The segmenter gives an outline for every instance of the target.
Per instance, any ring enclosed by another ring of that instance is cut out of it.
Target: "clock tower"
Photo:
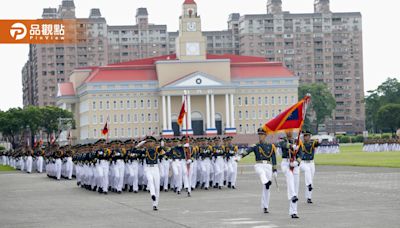
[[[180,16],[179,35],[176,41],[176,51],[177,57],[181,60],[206,60],[206,38],[202,35],[201,26],[201,20],[197,13],[197,3],[193,0],[185,0],[183,4],[182,10],[182,15]]]

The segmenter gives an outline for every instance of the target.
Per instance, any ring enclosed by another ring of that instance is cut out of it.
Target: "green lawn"
[[[400,168],[400,152],[362,152],[362,144],[345,144],[340,146],[340,150],[341,152],[337,154],[316,154],[315,159],[316,164],[321,165],[349,166],[354,166],[377,167],[385,167]],[[254,164],[254,155],[252,154],[245,158],[239,163]],[[278,158],[279,163],[280,162],[281,158]]]
[[[0,171],[13,171],[14,169],[12,167],[8,166],[6,166],[0,165]]]

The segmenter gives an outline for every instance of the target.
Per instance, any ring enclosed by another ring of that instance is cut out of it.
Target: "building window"
[[[129,138],[130,137],[132,136],[131,133],[131,128],[128,128],[127,132],[128,131],[127,133]]]
[[[154,134],[158,136],[159,134],[158,127],[155,127],[154,133],[156,133]]]
[[[272,113],[272,118],[275,118],[275,110],[273,108]]]
[[[252,126],[253,129],[252,130],[253,134],[254,133],[258,132],[256,130],[256,125],[254,123]]]
[[[118,129],[116,127],[114,130],[114,137],[118,137]]]
[[[144,127],[142,127],[142,136],[145,136],[146,134]]]
[[[144,123],[145,121],[145,117],[143,113],[141,115],[141,122]]]
[[[244,105],[245,104],[247,107],[248,103],[248,97],[245,97]]]
[[[241,106],[242,106],[242,101],[241,97],[238,97],[238,105]]]
[[[129,114],[127,114],[127,122],[130,123],[131,123],[131,115]]]
[[[158,100],[156,98],[154,101],[154,108],[157,109],[158,107]]]
[[[285,105],[288,105],[288,98],[289,97],[285,96],[284,101]]]
[[[251,97],[251,105],[255,105],[255,98],[253,97]]]
[[[152,120],[151,115],[152,114],[148,113],[147,120],[149,122],[153,121]]]
[[[116,110],[117,108],[117,102],[115,101],[113,101],[113,109]]]
[[[138,114],[135,113],[134,116],[134,121],[133,119],[134,123],[136,123],[138,122]]]
[[[265,118],[268,119],[269,119],[269,113],[267,109],[265,113]]]
[[[95,124],[97,124],[97,116],[95,115],[93,115],[92,123]]]
[[[265,96],[264,101],[265,105],[268,105],[268,98],[269,97]]]
[[[117,123],[118,123],[117,116],[118,115],[114,115],[114,121],[112,122]]]
[[[249,118],[249,114],[248,111],[245,111],[245,117],[248,121]]]
[[[92,109],[95,110],[96,110],[96,102],[94,100],[92,104]]]
[[[140,102],[140,108],[143,109],[144,107],[144,101],[142,99]]]
[[[242,120],[242,111],[238,111],[238,114],[239,120]]]
[[[282,105],[281,97],[279,95],[278,97],[278,104],[281,105]]]
[[[122,113],[120,116],[120,122],[123,123],[124,121],[124,115]]]
[[[133,102],[133,108],[136,109],[137,107],[137,101],[135,99]]]
[[[106,109],[109,110],[110,108],[110,102],[108,101],[106,101]]]
[[[249,127],[249,126],[250,125],[246,124],[245,133],[249,133],[249,129],[250,131]]]
[[[153,135],[152,128],[150,126],[148,129],[148,135]]]
[[[158,119],[158,113],[155,113],[154,116],[154,121],[156,122],[160,121]]]
[[[131,104],[129,100],[127,100],[127,109],[131,109]]]
[[[134,136],[137,137],[138,137],[138,128],[135,128],[134,131]]]
[[[99,109],[102,110],[103,108],[103,102],[101,100],[99,103]]]
[[[100,115],[100,123],[103,124],[104,122],[103,115]]]
[[[275,103],[275,99],[273,95],[271,98],[271,104],[274,105]]]
[[[124,137],[124,128],[121,128],[120,131],[120,137]]]
[[[262,111],[260,109],[258,112],[258,119],[262,119]]]
[[[151,101],[149,100],[147,100],[147,108],[150,109],[151,107]]]
[[[97,130],[95,128],[93,131],[93,138],[97,138]]]
[[[124,108],[124,101],[121,100],[120,103],[120,109],[123,110]]]
[[[258,105],[262,105],[262,98],[260,97],[258,97]]]
[[[295,104],[295,97],[293,96],[291,96],[291,103],[294,104]]]
[[[243,128],[241,123],[239,126],[239,132],[243,133]]]
[[[254,109],[252,112],[252,119],[256,119],[256,113]]]

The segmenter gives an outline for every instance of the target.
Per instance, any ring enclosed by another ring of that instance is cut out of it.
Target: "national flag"
[[[181,109],[177,122],[179,126],[182,126],[184,118],[186,113],[185,106],[185,100],[182,105]]]
[[[108,129],[108,124],[106,121],[104,128],[102,130],[102,135],[107,135],[109,130]]]
[[[268,133],[272,133],[289,130],[297,130],[301,128],[303,124],[305,117],[307,107],[311,99],[311,98],[308,94],[307,96],[297,103],[284,111],[277,116],[273,119],[264,124],[263,129]]]

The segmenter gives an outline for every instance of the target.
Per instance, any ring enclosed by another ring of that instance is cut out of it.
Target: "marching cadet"
[[[232,188],[235,189],[237,174],[237,160],[234,158],[237,156],[238,152],[238,147],[232,144],[232,141],[233,137],[231,136],[227,136],[229,137],[224,138],[225,146],[225,157],[227,165],[227,176],[226,178],[228,182],[228,188]]]
[[[33,158],[32,159],[33,154],[33,150],[29,147],[27,147],[26,152],[26,171],[27,173],[31,173],[32,172]]]
[[[66,167],[65,175],[68,180],[72,180],[73,169],[74,165],[72,161],[73,151],[71,147],[72,146],[67,146],[65,156],[66,162],[65,169]]]
[[[172,159],[172,167],[174,182],[174,191],[178,194],[182,193],[181,192],[182,186],[183,184],[186,189],[188,185],[188,183],[187,172],[184,147],[180,144],[179,143],[179,139],[175,137],[171,155]],[[183,137],[181,141],[181,142],[185,142],[186,139]]]
[[[55,145],[55,163],[55,176],[57,180],[60,180],[61,176],[62,166],[62,162],[61,160],[63,156],[63,147],[59,147],[58,145]]]
[[[160,168],[161,184],[160,184],[163,188],[164,192],[168,192],[168,188],[169,183],[168,181],[169,177],[170,163],[170,159],[172,148],[172,140],[170,139],[162,139],[161,143],[160,145],[165,152],[165,154],[163,155],[159,155],[160,162],[159,166]],[[167,145],[162,145],[165,143]]]
[[[200,142],[199,151],[198,151],[200,159],[201,175],[200,179],[201,181],[201,189],[205,188],[205,190],[208,190],[210,185],[211,165],[212,147],[211,145],[207,145],[207,139],[205,138],[200,138]]]
[[[35,150],[36,151],[36,155],[37,159],[36,161],[37,165],[36,163],[37,171],[38,173],[42,173],[43,171],[43,167],[44,157],[43,159],[44,153],[44,147],[37,146]]]
[[[214,144],[213,149],[214,167],[215,167],[214,172],[214,179],[215,183],[214,188],[222,189],[223,184],[224,180],[224,162],[225,150],[224,146],[220,144],[220,139],[219,137],[215,137],[214,140],[215,146]]]
[[[246,156],[252,152],[254,152],[255,156],[256,163],[254,167],[256,172],[259,177],[261,182],[263,185],[262,189],[263,189],[261,201],[261,207],[264,213],[269,213],[268,209],[269,205],[270,197],[270,187],[272,183],[272,174],[276,178],[277,176],[276,148],[274,144],[270,144],[266,142],[267,133],[261,128],[259,128],[258,131],[259,142],[257,144],[250,147],[240,155],[237,159],[238,160]]]
[[[155,138],[151,136],[147,136],[144,141],[145,141],[145,152],[144,156],[145,160],[145,172],[148,182],[147,184],[150,191],[151,197],[153,201],[153,210],[157,211],[158,209],[159,198],[160,188],[160,175],[158,165],[159,158],[157,157],[165,153],[160,147],[156,147],[155,142],[156,144],[156,140]]]
[[[191,156],[192,160],[192,161],[189,174],[191,186],[190,185],[192,191],[193,190],[198,186],[200,185],[199,176],[199,155],[198,150],[199,152],[198,144],[198,140],[194,139],[192,139],[192,148],[190,156]]]
[[[315,151],[319,144],[317,140],[315,140],[311,141],[311,132],[307,131],[303,134],[304,140],[304,142],[300,142],[300,146],[299,150],[301,151],[302,157],[302,161],[300,165],[301,170],[304,171],[305,181],[305,194],[307,201],[307,203],[312,204],[312,200],[313,180],[315,172],[315,168],[314,159]]]
[[[296,152],[296,147],[292,132],[287,130],[286,137],[279,144],[280,148],[281,146],[282,154],[281,170],[285,174],[287,186],[287,191],[289,202],[289,215],[293,218],[299,218],[297,215],[297,203],[298,199],[299,179],[299,174],[300,172],[299,167],[301,159],[301,154]]]
[[[116,192],[121,195],[122,191],[124,175],[124,164],[123,157],[125,153],[125,149],[121,150],[120,147],[121,141],[117,140],[113,142],[112,158],[114,163],[113,167],[114,181],[113,180],[114,185],[113,187],[115,192]]]

